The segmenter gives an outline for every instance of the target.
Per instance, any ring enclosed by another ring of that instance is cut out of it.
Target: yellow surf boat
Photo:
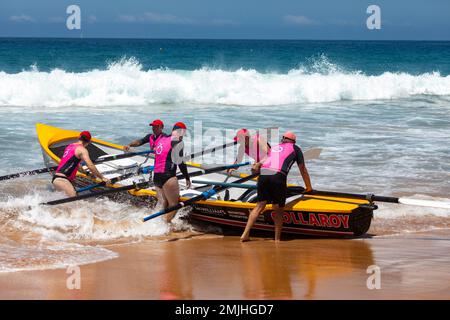
[[[283,217],[284,221],[283,233],[332,237],[352,237],[364,235],[369,229],[376,205],[366,200],[312,195],[300,195],[296,194],[287,199],[286,210]],[[231,188],[226,191],[220,192],[214,197],[207,200],[199,201],[194,204],[189,215],[190,219],[207,222],[225,228],[244,229],[249,212],[255,207],[256,190],[252,189]],[[44,161],[47,166],[53,166],[59,162],[64,150],[67,145],[76,141],[80,132],[55,127],[38,123],[36,126],[37,134],[43,153]],[[96,166],[107,178],[113,178],[134,172],[143,165],[148,166],[153,164],[153,158],[139,155],[133,157],[102,163]],[[93,138],[91,143],[88,147],[92,161],[105,156],[123,153],[123,146]],[[274,231],[272,205],[267,205],[265,210],[256,223],[254,229],[265,231]],[[180,180],[182,202],[207,190],[211,186],[204,184],[195,184],[189,189],[185,189],[184,180]],[[153,204],[156,197],[155,189],[151,186],[146,189],[134,190],[128,192],[134,198],[143,200],[150,199]],[[111,186],[116,188],[151,179],[150,174],[136,174]],[[219,182],[227,178],[224,172],[203,175],[202,180]],[[82,187],[93,182],[90,176],[79,173],[75,182],[77,187]],[[200,164],[188,163],[190,173],[206,168]],[[230,177],[227,182],[236,181],[240,177]],[[251,185],[256,181],[250,181]]]

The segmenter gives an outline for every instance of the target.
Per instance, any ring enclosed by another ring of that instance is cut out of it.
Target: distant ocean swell
[[[27,70],[13,74],[0,71],[0,106],[48,107],[75,106],[93,107],[104,106],[144,106],[154,104],[168,104],[177,103],[255,106],[287,105],[303,103],[320,103],[337,101],[378,100],[404,99],[419,96],[441,97],[447,100],[450,95],[450,76],[441,76],[439,71],[417,75],[387,72],[377,75],[367,75],[359,71],[346,71],[332,63],[322,56],[310,66],[301,66],[286,73],[263,73],[250,69],[241,69],[233,71],[205,68],[190,71],[163,69],[144,70],[139,62],[133,58],[125,59],[109,64],[105,70],[95,69],[87,72],[73,73],[58,69],[47,72],[41,72],[36,65]]]

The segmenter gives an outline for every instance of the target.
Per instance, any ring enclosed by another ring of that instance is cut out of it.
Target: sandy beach
[[[194,234],[182,234],[167,240],[147,240],[138,244],[111,245],[107,248],[118,253],[119,257],[108,261],[81,266],[81,289],[67,290],[68,275],[65,269],[4,273],[0,274],[0,299],[209,299],[217,300],[238,299],[450,299],[450,280],[448,270],[450,259],[450,229],[430,232],[349,240],[315,239],[296,239],[276,243],[268,238],[256,238],[248,243],[239,243],[238,237]],[[381,288],[369,290],[367,286],[368,266],[379,266],[381,274]]]

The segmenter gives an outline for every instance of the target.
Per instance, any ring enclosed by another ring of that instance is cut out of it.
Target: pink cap
[[[241,137],[249,136],[249,131],[247,129],[243,128],[243,129],[238,130],[235,137],[234,136],[234,141],[236,141]]]
[[[291,140],[295,142],[296,140],[296,136],[293,132],[289,131],[288,131],[284,133],[283,136],[283,137]]]

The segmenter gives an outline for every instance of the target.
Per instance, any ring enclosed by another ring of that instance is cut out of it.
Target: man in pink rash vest
[[[265,138],[258,133],[252,136],[250,134],[249,130],[244,128],[239,130],[233,140],[238,142],[238,152],[237,157],[234,164],[241,163],[245,154],[251,158],[258,162],[267,155],[268,151],[270,150],[270,146],[267,142]],[[228,175],[229,174],[237,169],[236,168],[231,168],[227,170]]]
[[[87,130],[80,133],[78,141],[69,145],[65,148],[64,153],[57,168],[52,180],[52,183],[56,190],[65,192],[68,197],[76,196],[76,192],[72,183],[75,179],[79,168],[80,162],[84,161],[92,174],[107,184],[111,183],[111,181],[103,176],[92,162],[89,156],[89,153],[86,147],[91,141],[91,135]]]
[[[312,191],[310,177],[305,165],[303,155],[301,149],[295,144],[296,140],[296,136],[293,132],[287,131],[283,136],[280,144],[272,147],[267,157],[258,162],[253,166],[252,170],[260,173],[257,184],[257,202],[256,206],[250,213],[245,230],[241,236],[241,242],[250,241],[250,230],[256,221],[258,216],[264,211],[266,204],[271,203],[275,212],[275,242],[280,240],[283,221],[282,217],[285,205],[287,190],[287,177],[292,165],[296,162],[298,166],[306,187],[306,191]]]
[[[162,204],[164,208],[178,204],[180,195],[178,179],[176,178],[177,165],[186,180],[186,188],[189,189],[191,184],[186,164],[182,161],[183,155],[183,144],[182,140],[186,130],[186,125],[181,122],[176,122],[170,135],[163,134],[158,140],[154,148],[155,153],[154,170],[153,180],[158,197],[158,202]],[[170,223],[177,211],[172,211],[166,215],[166,221]]]
[[[158,140],[164,135],[163,132],[164,124],[162,120],[156,119],[149,124],[149,126],[153,126],[152,127],[153,134],[148,134],[144,137],[133,141],[129,144],[123,147],[124,151],[129,151],[131,147],[136,147],[141,146],[147,143],[149,143],[150,147],[150,150],[153,150]]]

